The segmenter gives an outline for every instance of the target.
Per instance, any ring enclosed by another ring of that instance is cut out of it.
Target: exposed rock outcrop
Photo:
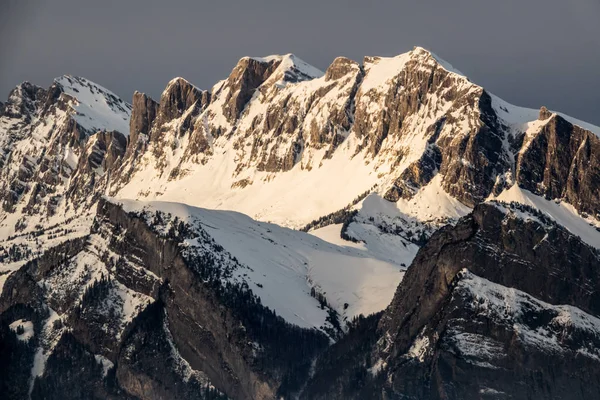
[[[542,215],[524,206],[484,204],[477,206],[472,214],[464,218],[455,226],[448,226],[435,233],[418,254],[399,287],[393,301],[380,318],[360,321],[350,337],[334,346],[323,358],[328,364],[316,367],[328,375],[313,379],[307,390],[307,398],[380,398],[382,392],[391,398],[461,399],[466,398],[514,398],[584,399],[597,396],[600,390],[597,350],[600,311],[598,277],[600,270],[600,253]],[[357,365],[353,371],[342,365],[336,373],[335,362]],[[352,359],[344,359],[337,346],[349,346],[345,351]],[[358,383],[345,374],[360,374],[362,380]],[[370,338],[362,335],[377,336],[377,344]],[[328,387],[323,382],[335,382]]]
[[[308,375],[311,361],[329,342],[324,334],[291,325],[260,304],[260,300],[242,285],[226,285],[219,278],[230,268],[236,268],[237,261],[204,232],[176,222],[165,236],[162,225],[151,226],[145,216],[126,212],[118,205],[101,199],[91,236],[67,242],[46,252],[7,278],[0,300],[0,321],[26,317],[34,322],[37,346],[47,359],[41,374],[33,383],[32,398],[60,398],[66,386],[85,397],[160,399],[173,396],[189,399],[223,398],[219,391],[238,399],[270,399],[296,392]],[[200,253],[186,251],[182,241],[198,237],[208,251]],[[11,385],[26,385],[29,377],[22,377]],[[81,373],[71,374],[67,371],[74,365],[80,366]],[[18,309],[34,309],[34,314],[17,314]],[[156,216],[155,222],[167,216]]]
[[[132,111],[130,123],[130,133],[129,137],[132,144],[137,142],[139,135],[149,135],[151,127],[159,111],[159,104],[145,94],[136,91],[133,96],[132,105]]]
[[[569,122],[557,114],[551,114],[546,110],[542,109],[540,116],[549,121],[531,137],[527,137],[517,159],[516,180],[519,186],[550,199],[564,199],[575,206],[578,210],[595,216],[600,214],[600,192],[597,188],[600,184],[600,138],[592,132],[583,129]]]

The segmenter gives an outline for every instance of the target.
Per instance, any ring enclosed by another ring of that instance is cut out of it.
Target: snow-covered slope
[[[600,249],[600,222],[592,217],[580,215],[573,206],[565,202],[548,200],[542,197],[537,196],[526,190],[522,189],[517,185],[514,186],[492,199],[508,203],[514,202],[530,206],[539,211],[580,238],[589,245]]]
[[[0,213],[0,237],[19,236],[61,225],[74,218],[89,217],[92,212],[88,206],[94,193],[101,190],[103,175],[113,164],[119,162],[127,144],[131,106],[106,89],[83,78],[66,75],[56,79],[48,91],[25,82],[12,91],[3,114],[0,118],[0,199],[2,206]]]
[[[125,135],[129,134],[129,123],[131,112],[131,105],[127,103],[110,91],[84,78],[67,75],[54,79],[55,84],[61,88],[63,93],[73,98],[73,102],[72,106],[75,112],[74,119],[78,124],[91,134],[101,130],[108,131],[117,131]]]
[[[170,123],[170,128],[138,158],[125,183],[111,189],[114,197],[175,201],[208,208],[236,210],[257,219],[292,227],[302,227],[312,220],[344,208],[363,192],[374,189],[381,196],[395,201],[400,212],[425,220],[455,218],[466,213],[470,206],[514,184],[519,141],[525,136],[525,143],[551,120],[539,117],[540,111],[513,106],[486,92],[440,58],[420,47],[410,52],[391,58],[367,57],[363,66],[343,58],[336,59],[323,76],[293,55],[241,59],[230,76],[212,89],[210,103],[203,110],[196,102]],[[236,118],[228,118],[229,103],[246,93],[247,99]],[[240,86],[241,77],[256,74],[256,87]],[[565,116],[569,121],[597,133],[600,129]],[[205,151],[190,153],[190,146],[197,148],[197,140],[203,140]],[[167,132],[181,131],[185,125],[188,133],[181,137]],[[477,145],[490,150],[480,157]],[[478,143],[462,149],[461,142]],[[164,131],[162,125],[151,128]]]
[[[288,321],[301,327],[318,328],[326,324],[327,310],[321,308],[317,299],[310,294],[312,289],[326,298],[328,304],[337,311],[344,321],[361,314],[366,315],[383,310],[389,303],[406,268],[416,253],[418,247],[413,245],[397,250],[395,259],[391,260],[388,253],[382,252],[376,247],[358,246],[351,242],[328,242],[325,234],[322,240],[317,237],[320,233],[313,235],[254,220],[238,212],[207,210],[179,203],[159,202],[143,202],[119,199],[114,201],[121,203],[127,212],[144,213],[147,220],[152,221],[157,210],[169,216],[169,220],[176,217],[180,220],[203,229],[221,246],[247,268],[236,270],[232,279],[236,282],[246,282],[255,294],[259,295],[263,304],[274,310]],[[191,247],[198,246],[196,239],[187,241],[186,245]]]

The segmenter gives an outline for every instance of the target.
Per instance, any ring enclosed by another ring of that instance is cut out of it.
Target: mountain
[[[400,285],[391,304],[382,314],[375,315],[356,327],[320,359],[313,378],[304,394],[306,398],[382,398],[430,398],[434,399],[461,398],[538,398],[557,399],[594,398],[598,396],[598,341],[600,326],[598,315],[598,280],[600,251],[582,241],[537,209],[516,203],[492,203],[479,204],[471,214],[437,231],[419,252]]]
[[[600,393],[598,342],[600,315],[597,282],[600,258],[600,128],[559,113],[513,106],[490,93],[431,52],[419,47],[393,58],[366,57],[361,64],[340,56],[323,73],[292,54],[242,58],[227,77],[206,91],[179,77],[169,82],[158,101],[136,91],[130,105],[106,89],[81,77],[63,76],[46,89],[25,82],[15,88],[0,109],[0,331],[4,376],[0,388],[10,398],[214,399],[329,398],[594,398]]]

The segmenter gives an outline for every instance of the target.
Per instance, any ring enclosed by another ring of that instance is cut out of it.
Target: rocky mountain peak
[[[282,61],[280,57],[259,58],[245,57],[240,60],[227,79],[224,88],[226,91],[222,109],[223,114],[229,123],[234,123],[239,116],[245,105],[251,98],[255,90],[265,82],[278,68]]]
[[[117,131],[125,135],[129,134],[129,122],[131,111],[131,105],[125,102],[112,92],[101,86],[82,77],[67,75],[54,79],[54,84],[62,91],[63,96],[67,96],[67,101],[74,112],[73,117],[78,124],[86,134],[91,135],[101,130],[106,131]]]
[[[31,114],[35,111],[39,104],[45,100],[46,90],[29,82],[25,81],[13,89],[9,94],[7,102],[4,105],[2,114],[10,118],[20,118]]]
[[[264,57],[245,57],[240,60],[240,62],[257,62],[269,66],[275,66],[276,68],[268,79],[270,78],[281,82],[289,82],[291,83],[309,80],[323,76],[323,72],[311,65],[307,63],[292,53],[289,53],[284,55],[272,55]]]
[[[553,113],[550,111],[544,106],[543,105],[540,109],[539,116],[539,120],[544,120],[549,119],[552,115]]]
[[[544,124],[535,132],[530,135],[519,153],[517,161],[516,180],[519,186],[550,199],[565,199],[579,210],[594,216],[600,216],[600,193],[597,188],[600,184],[600,138],[595,133],[582,128],[558,114],[553,114],[543,108],[540,112],[540,119],[544,117]]]
[[[130,122],[130,141],[134,143],[136,142],[140,134],[148,135],[159,109],[159,104],[146,94],[135,91],[132,100],[132,110]]]
[[[323,76],[323,72],[302,60],[293,54],[292,53],[281,56],[269,56],[264,58],[254,59],[268,61],[276,61],[280,63],[272,78],[281,84],[290,83],[294,83],[309,80]]]
[[[209,102],[209,96],[208,92],[201,90],[183,78],[177,77],[169,82],[166,88],[162,93],[158,110],[161,124],[180,117],[187,110],[195,104],[199,111],[204,108]]]
[[[325,81],[337,80],[353,72],[360,71],[361,67],[358,63],[352,60],[345,57],[337,57],[327,69],[325,73]]]
[[[257,89],[266,94],[273,88],[278,89],[288,84],[310,80],[322,76],[324,73],[292,54],[261,57],[245,57],[240,60],[220,90],[224,94],[222,110],[223,114],[229,123],[233,124],[239,117],[246,104],[252,97]]]
[[[223,114],[228,121],[232,123],[238,118],[246,102],[250,100],[255,89],[259,87],[271,74],[275,70],[277,66],[272,63],[259,62],[252,58],[243,58],[233,70],[226,82],[226,93],[222,108]]]

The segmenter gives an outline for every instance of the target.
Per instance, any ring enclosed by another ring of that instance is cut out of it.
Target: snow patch
[[[23,341],[27,341],[34,336],[34,329],[33,322],[21,319],[19,319],[10,324],[9,327],[12,331],[16,333],[18,340]],[[18,328],[19,330],[21,326],[23,330],[23,333],[18,333]]]
[[[94,356],[97,363],[102,365],[103,369],[103,374],[101,376],[106,377],[109,370],[114,367],[114,365],[111,361],[104,357],[96,354]]]
[[[419,190],[410,200],[400,199],[397,203],[398,208],[405,213],[422,221],[432,221],[449,218],[453,219],[457,219],[466,215],[471,212],[471,208],[466,206],[446,192],[442,186],[443,176],[438,173],[427,185]]]
[[[394,57],[377,57],[373,59],[373,61],[365,65],[366,74],[360,86],[360,90],[362,93],[366,93],[374,89],[382,89],[403,70],[406,64],[411,58],[411,53],[404,53]]]
[[[220,245],[243,265],[249,268],[236,269],[234,279],[247,282],[252,291],[260,297],[262,303],[293,324],[309,328],[323,326],[328,315],[326,310],[321,309],[318,300],[310,296],[313,287],[325,296],[329,304],[344,318],[350,319],[360,314],[367,315],[382,310],[389,304],[406,269],[385,259],[378,254],[356,246],[342,246],[327,242],[313,235],[254,220],[245,215],[236,212],[208,210],[177,203],[157,202],[143,202],[119,199],[114,201],[120,203],[126,212],[162,211],[203,229]]]
[[[406,354],[411,358],[417,359],[420,363],[424,362],[426,354],[429,349],[430,343],[429,337],[421,333],[414,341]]]

